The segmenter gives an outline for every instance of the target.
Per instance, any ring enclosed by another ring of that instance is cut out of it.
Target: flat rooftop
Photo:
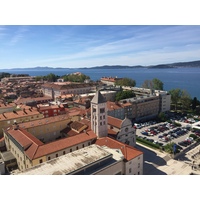
[[[117,156],[117,151],[113,152],[113,151],[108,151],[104,146],[104,148],[94,144],[89,146],[65,155],[59,157],[46,162],[29,169],[23,172],[17,172],[12,174],[15,175],[63,175],[72,174],[77,171],[83,169],[88,166],[90,166],[99,162],[107,159],[112,159],[113,161],[112,162],[114,162],[119,161],[123,159],[123,155],[119,152]],[[93,169],[88,171],[92,173],[94,173]],[[115,160],[111,158],[113,157],[113,153],[114,153]],[[110,162],[107,162],[107,164],[110,164]]]

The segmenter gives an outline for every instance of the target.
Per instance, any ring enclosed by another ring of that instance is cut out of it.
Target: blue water
[[[79,71],[89,76],[93,80],[100,80],[101,77],[105,76],[122,77],[126,77],[134,79],[137,87],[141,87],[142,83],[146,80],[150,80],[154,78],[160,79],[164,84],[164,90],[170,90],[175,88],[179,88],[183,90],[187,90],[192,98],[197,97],[199,101],[200,99],[200,68],[174,68],[156,69],[137,68],[133,69],[62,69],[40,70],[0,70],[0,72],[7,72],[15,74],[19,74],[21,73],[28,74],[32,76],[46,75],[50,73],[53,73],[60,76],[63,75]]]

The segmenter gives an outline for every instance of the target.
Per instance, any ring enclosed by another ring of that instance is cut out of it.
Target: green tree
[[[83,82],[87,79],[90,79],[90,77],[84,74],[67,74],[69,75],[65,75],[62,77],[64,80],[64,81],[79,82]]]
[[[46,80],[50,82],[54,82],[60,77],[55,75],[56,74],[51,73],[46,76]]]
[[[191,103],[192,99],[191,101],[191,96],[189,94],[186,90],[182,90],[180,100],[180,102],[182,106],[182,110],[188,110],[190,107]]]
[[[193,112],[195,110],[198,102],[197,103],[197,98],[195,96],[194,99],[192,101],[192,106]]]
[[[167,116],[164,114],[166,113],[160,112],[158,116],[158,119],[163,122],[167,120]]]
[[[177,88],[178,89],[173,89],[169,91],[169,93],[171,96],[171,100],[172,104],[176,105],[175,106],[175,110],[177,110],[177,107],[178,103],[180,100],[182,93],[181,89]]]
[[[153,84],[153,89],[158,90],[163,90],[163,84],[164,86],[163,82],[156,78],[155,78],[152,80]]]
[[[135,97],[135,94],[130,90],[126,91],[121,91],[116,94],[116,99],[115,97],[116,101],[118,101],[124,99]]]
[[[129,86],[134,87],[136,85],[136,81],[130,78],[126,78],[125,76],[125,78],[118,80],[115,82],[115,85],[124,86]]]

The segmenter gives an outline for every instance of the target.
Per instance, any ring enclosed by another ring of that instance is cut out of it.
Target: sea
[[[134,68],[114,69],[86,68],[56,69],[52,68],[52,69],[24,69],[12,69],[0,70],[0,72],[7,72],[13,74],[28,74],[31,76],[44,76],[50,74],[48,73],[53,73],[60,76],[76,72],[80,72],[90,77],[90,79],[95,81],[101,79],[101,77],[114,77],[123,78],[125,77],[133,79],[136,81],[136,87],[141,87],[145,80],[152,80],[154,77],[162,81],[164,85],[164,90],[168,91],[172,89],[179,88],[182,90],[186,90],[192,98],[197,97],[198,100],[200,100],[200,68],[185,67],[179,68]]]

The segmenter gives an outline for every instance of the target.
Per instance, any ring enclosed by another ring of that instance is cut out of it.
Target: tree
[[[196,108],[197,104],[197,98],[195,96],[194,99],[192,101],[192,106],[193,112]]]
[[[151,89],[153,89],[153,82],[150,80],[145,80],[142,85],[142,88]]]
[[[83,82],[87,79],[90,79],[90,77],[85,75],[86,74],[81,74],[83,73],[79,74],[71,74],[65,75],[62,77],[64,80],[64,81],[79,82]]]
[[[171,94],[171,98],[172,104],[176,105],[175,106],[175,110],[177,110],[177,107],[178,103],[180,100],[182,93],[182,92],[178,87],[177,89],[173,89],[169,91],[170,96]]]
[[[163,90],[163,82],[156,78],[155,78],[152,80],[153,84],[153,89],[158,90]]]
[[[163,90],[163,84],[164,86],[163,82],[156,78],[155,78],[151,80],[145,80],[142,85],[143,88],[157,90]]]
[[[164,114],[166,113],[160,112],[158,116],[158,119],[163,122],[167,120],[167,116]]]
[[[115,85],[124,86],[129,86],[134,87],[136,85],[136,81],[130,78],[126,78],[125,76],[125,78],[118,80],[115,82]]]
[[[135,97],[135,94],[130,90],[126,91],[121,91],[116,94],[116,99],[115,97],[116,101],[118,101],[124,99]]]
[[[52,82],[54,82],[60,77],[55,75],[56,74],[51,73],[46,76],[47,81]]]
[[[180,100],[180,102],[182,106],[182,110],[188,110],[190,108],[191,102],[191,98],[189,94],[186,90],[182,90]]]

